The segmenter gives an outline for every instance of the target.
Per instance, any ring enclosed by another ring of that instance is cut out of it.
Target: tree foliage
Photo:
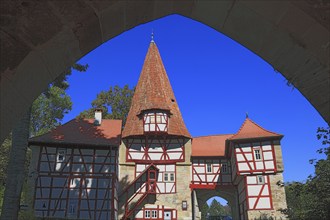
[[[88,65],[75,64],[66,71],[52,83],[48,87],[33,103],[31,107],[31,112],[28,116],[27,124],[27,136],[32,136],[41,135],[49,131],[59,125],[64,116],[64,114],[71,110],[72,104],[70,97],[65,93],[69,86],[67,79],[68,76],[72,74],[72,69],[82,72],[86,72]],[[20,145],[18,150],[10,150],[15,148],[11,145],[15,142],[20,143],[27,143],[27,138],[21,138],[23,140],[17,140],[21,137],[16,138],[12,140],[11,134],[3,143],[0,149],[0,190],[2,193],[6,182],[11,181],[9,176],[7,175],[7,171],[9,172],[12,167],[8,167],[9,159],[15,161],[15,158],[24,158],[19,161],[25,161],[25,165],[19,166],[20,172],[15,174],[24,180],[29,162],[29,157],[26,158],[26,154],[27,144]],[[22,186],[18,185],[16,190],[19,198]],[[4,204],[13,203],[10,201],[4,201]],[[0,200],[2,201],[3,195],[1,192]],[[16,195],[9,195],[9,197],[17,197]],[[17,207],[20,204],[10,204]],[[13,216],[10,218],[18,218]]]
[[[330,219],[330,150],[330,127],[326,128],[318,128],[317,133],[317,138],[321,141],[322,147],[317,152],[325,155],[325,159],[321,159],[315,162],[313,160],[311,161],[315,167],[315,174],[308,177],[306,183],[294,182],[287,184],[285,188],[286,194],[287,199],[288,209],[282,211],[291,219],[303,219]]]
[[[122,88],[116,85],[115,87],[110,87],[108,91],[102,91],[98,94],[96,98],[92,103],[92,108],[89,109],[82,112],[78,117],[83,118],[94,118],[94,110],[97,108],[101,108],[103,111],[102,117],[105,119],[119,119],[123,120],[123,125],[125,124],[128,113],[131,105],[131,101],[134,93],[134,88],[130,89],[128,85],[126,85]]]
[[[201,219],[203,220],[207,220],[207,216],[209,208],[208,204],[205,202],[202,206],[200,210],[201,214]]]

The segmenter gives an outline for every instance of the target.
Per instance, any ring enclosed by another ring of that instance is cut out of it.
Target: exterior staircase
[[[119,198],[125,198],[124,201],[125,201],[124,205],[125,209],[124,214],[121,220],[129,220],[131,215],[133,214],[136,209],[140,206],[147,197],[149,195],[156,194],[156,187],[158,172],[158,168],[152,164],[151,164],[140,174],[125,188],[123,190],[119,196]]]

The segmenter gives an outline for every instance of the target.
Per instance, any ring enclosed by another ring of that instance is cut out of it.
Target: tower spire
[[[190,138],[191,137],[185,125],[169,80],[160,55],[157,47],[155,43],[151,43],[149,47],[139,79],[132,100],[131,106],[122,135],[123,138],[130,136],[144,135],[143,124],[143,114],[148,111],[163,111],[167,112],[169,116],[168,127],[168,134],[171,135],[182,136]]]

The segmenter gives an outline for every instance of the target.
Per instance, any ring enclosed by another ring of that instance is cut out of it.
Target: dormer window
[[[148,112],[144,114],[144,132],[167,132],[168,130],[168,117],[167,113],[163,112]]]

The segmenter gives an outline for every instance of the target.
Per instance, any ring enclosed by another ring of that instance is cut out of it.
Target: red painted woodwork
[[[127,220],[134,213],[135,209],[141,205],[144,199],[146,199],[148,195],[152,194],[156,194],[156,188],[158,168],[156,167],[152,164],[151,164],[142,172],[124,189],[123,190],[119,196],[121,198],[125,197],[125,202],[124,206],[125,208],[125,212],[122,218],[122,220]],[[136,202],[135,198],[139,196]]]
[[[164,212],[166,211],[170,211],[172,215],[172,220],[178,220],[177,214],[177,210],[175,209],[164,208],[166,207],[162,205],[158,205],[154,208],[147,207],[144,207],[140,210],[136,210],[135,213],[135,217],[137,213],[137,212],[141,211],[143,212],[143,216],[142,218],[136,217],[133,219],[138,220],[163,220],[164,218]],[[145,213],[147,212],[145,211],[150,211],[151,214],[152,212],[152,211],[156,211],[157,215],[157,217],[150,217],[146,217]]]
[[[38,175],[36,182],[34,200],[33,206],[37,216],[46,217],[67,217],[96,219],[113,218],[117,215],[117,208],[114,207],[114,202],[119,200],[116,196],[117,172],[117,148],[113,147],[93,149],[86,149],[84,154],[82,149],[72,147],[65,150],[65,153],[63,153],[63,148],[58,148],[43,146],[40,148],[38,165],[37,167]],[[60,161],[58,156],[59,150],[63,154]],[[107,152],[107,154],[99,154],[100,151]],[[73,209],[75,213],[70,213]]]
[[[229,159],[206,158],[202,158],[194,157],[192,160],[192,175],[191,188],[196,188],[196,187],[200,189],[204,188],[206,189],[215,188],[219,185],[232,185],[231,176],[231,168]],[[208,163],[211,167],[211,171],[209,173],[207,169]],[[225,168],[221,166],[226,166],[226,171]]]
[[[252,174],[273,173],[277,172],[276,165],[276,161],[273,140],[270,145],[272,149],[266,150],[261,147],[263,146],[261,141],[259,144],[260,147],[253,146],[253,143],[244,143],[244,145],[248,144],[251,146],[247,147],[243,147],[246,149],[250,149],[250,151],[248,152],[243,151],[243,149],[238,145],[237,144],[234,148],[234,152],[235,160],[236,167],[235,167],[237,175]],[[254,150],[256,149],[260,149],[260,152],[262,156],[260,161],[255,158]],[[246,163],[249,169],[250,170],[240,170],[239,168],[239,164],[243,164]],[[271,159],[265,159],[264,154],[266,153],[269,152],[273,155]],[[268,162],[272,162],[273,166],[273,168],[268,168],[267,170],[265,163]],[[263,164],[263,169],[258,169],[256,163],[258,162],[262,162]],[[239,162],[238,158],[238,154],[239,155],[243,156],[244,160]],[[246,154],[252,154],[252,159],[248,159]],[[253,167],[252,167],[250,163],[253,163]]]
[[[144,112],[143,123],[144,130],[144,134],[156,133],[167,133],[168,129],[168,113],[163,112],[149,111],[150,112],[146,111],[148,112]]]
[[[126,147],[126,162],[147,163],[151,163],[155,164],[160,163],[168,163],[183,162],[185,158],[185,153],[184,146],[187,139],[181,138],[168,138],[165,136],[154,138],[146,136],[145,138],[129,139],[124,140]],[[157,151],[153,150],[157,148]]]

